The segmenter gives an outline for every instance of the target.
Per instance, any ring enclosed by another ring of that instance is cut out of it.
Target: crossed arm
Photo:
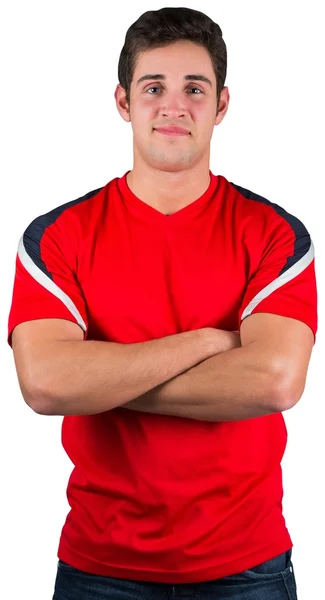
[[[240,331],[241,346],[215,355],[176,377],[125,404],[121,408],[143,412],[175,416],[206,421],[225,421],[240,420],[262,416],[290,409],[298,402],[304,390],[309,362],[314,342],[314,335],[310,328],[301,321],[273,314],[259,313],[247,317],[242,323]]]

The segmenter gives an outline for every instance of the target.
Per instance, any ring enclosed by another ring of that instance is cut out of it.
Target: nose
[[[163,117],[171,118],[171,119],[185,116],[187,114],[187,110],[184,102],[184,98],[180,98],[178,94],[166,94],[163,99],[162,104],[160,108],[160,115]]]

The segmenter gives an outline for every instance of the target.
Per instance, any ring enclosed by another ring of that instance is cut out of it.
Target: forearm
[[[32,350],[31,364],[28,389],[24,390],[29,399],[28,404],[38,413],[52,415],[72,415],[95,414],[113,409],[154,388],[158,385],[176,376],[209,357],[214,355],[214,337],[212,328],[203,328],[148,341],[130,344],[94,341],[81,341],[59,340],[43,343],[41,347],[35,346]]]
[[[276,382],[280,379],[273,370],[269,368],[266,357],[257,357],[251,345],[227,351],[211,357],[127,404],[123,408],[144,412],[181,417],[206,421],[225,421],[240,420],[257,417],[279,412],[279,406]]]

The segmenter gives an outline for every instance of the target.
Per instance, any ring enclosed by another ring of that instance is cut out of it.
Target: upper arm
[[[317,291],[315,269],[314,247],[309,233],[301,221],[277,205],[270,205],[263,208],[263,221],[254,221],[255,229],[247,233],[247,250],[250,256],[247,286],[243,297],[238,316],[241,339],[243,345],[251,344],[251,350],[255,349],[257,362],[263,360],[263,366],[271,369],[276,390],[275,395],[281,405],[287,408],[294,405],[303,393],[308,366],[317,330]]]
[[[8,343],[12,347],[19,381],[23,395],[27,403],[33,400],[41,381],[40,363],[39,359],[50,345],[62,340],[85,340],[88,328],[87,308],[85,298],[79,282],[78,271],[73,257],[78,247],[78,241],[69,221],[64,220],[68,213],[64,211],[53,210],[46,214],[36,218],[27,228],[19,241],[11,307],[8,320]]]
[[[256,313],[243,320],[240,329],[240,334],[242,346],[252,345],[251,350],[256,353],[256,360],[263,360],[267,363],[274,374],[275,388],[277,389],[280,406],[283,410],[292,406],[298,401],[302,394],[305,386],[307,371],[314,343],[314,333],[304,322],[274,314]]]
[[[60,341],[69,340],[83,340],[83,332],[80,326],[70,321],[62,319],[53,319],[41,319],[23,322],[16,326],[12,333],[12,346],[17,374],[20,387],[24,398],[27,403],[30,407],[35,400],[38,388],[41,388],[41,382],[37,380],[36,374],[37,370],[37,366],[40,356],[44,357],[50,344]]]

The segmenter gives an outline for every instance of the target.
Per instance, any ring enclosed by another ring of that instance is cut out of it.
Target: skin
[[[125,90],[118,84],[115,93],[117,109],[124,120],[132,124],[134,165],[126,180],[133,193],[143,201],[165,214],[171,214],[191,203],[205,192],[209,184],[210,145],[214,127],[223,120],[229,106],[229,91],[226,86],[221,90],[219,106],[217,111],[217,84],[210,57],[205,48],[188,41],[180,41],[165,47],[147,51],[138,56],[130,90],[130,106],[127,102]],[[252,315],[243,321],[238,339],[230,351],[222,352],[123,406],[127,409],[203,420],[222,421],[256,417],[286,410],[296,404],[303,392],[310,357],[314,340],[313,334],[307,325],[295,319],[260,313]],[[170,137],[157,133],[154,128],[163,124],[184,126],[191,134],[183,137]],[[199,74],[209,79],[211,83],[183,79],[188,74]],[[163,74],[164,80],[153,78],[137,83],[146,74]]]
[[[171,214],[196,200],[206,191],[210,182],[209,168],[210,158],[210,145],[214,127],[222,121],[227,111],[229,103],[229,90],[225,86],[221,91],[219,104],[217,112],[217,83],[210,56],[205,48],[186,40],[182,40],[164,47],[145,51],[137,57],[135,69],[130,88],[130,106],[127,102],[125,89],[118,83],[115,93],[116,106],[123,119],[131,124],[133,132],[133,145],[134,165],[127,177],[127,183],[133,193],[143,201],[166,214]],[[166,136],[153,129],[163,125],[176,125],[186,128],[190,133],[185,136]],[[185,75],[199,74],[207,78],[211,83],[195,79],[185,80]],[[138,83],[138,80],[148,74],[163,74],[165,79],[151,78]]]

